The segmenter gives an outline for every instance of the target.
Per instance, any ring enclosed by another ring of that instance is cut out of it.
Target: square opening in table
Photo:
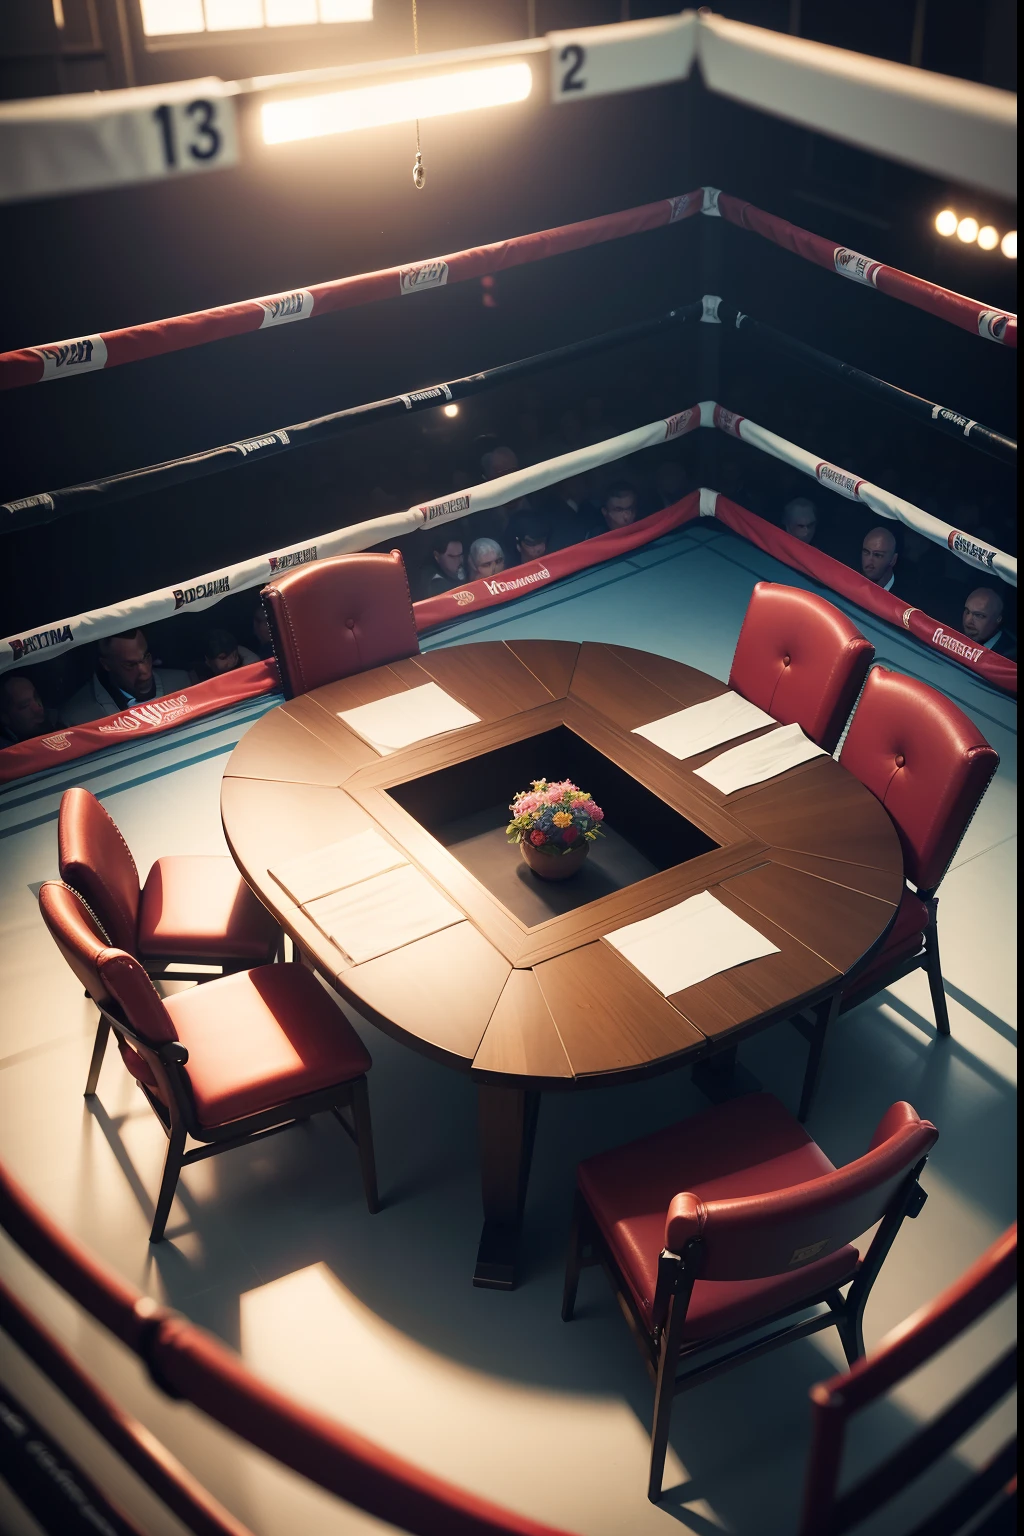
[[[568,727],[563,725],[389,788],[386,792],[467,868],[514,916],[532,927],[716,849],[721,845]],[[564,882],[542,880],[530,872],[517,847],[506,839],[510,800],[542,775],[553,781],[569,778],[591,794],[605,812],[604,835],[595,841],[580,872]]]

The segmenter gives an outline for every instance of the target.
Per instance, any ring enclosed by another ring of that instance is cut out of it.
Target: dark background
[[[162,184],[9,207],[0,211],[7,303],[0,314],[0,350],[71,337],[430,256],[651,201],[710,182],[836,241],[1000,308],[1015,309],[1015,262],[935,235],[933,215],[948,204],[1002,230],[1017,226],[1015,206],[898,166],[708,94],[697,76],[684,84],[552,109],[538,87],[527,104],[422,125],[427,190],[412,189],[413,126],[247,151],[239,168]],[[839,357],[1014,435],[1014,353],[826,273],[722,221],[701,219],[499,275],[490,293],[472,282],[0,397],[0,501],[140,466],[479,369],[646,317],[712,289],[747,311]],[[669,341],[644,342],[479,398],[452,423],[432,411],[4,540],[3,634],[150,590],[478,479],[479,437],[489,432],[530,460],[565,436],[564,412],[576,411],[589,441],[687,406],[698,397],[699,328]],[[758,422],[1015,552],[1013,476],[995,462],[804,370],[763,356],[723,327],[719,399]],[[0,20],[0,94],[15,97],[219,73],[224,78],[412,52],[409,4],[377,0],[375,22],[275,38],[146,51],[133,0],[64,0],[65,28],[57,33],[46,4],[17,0]],[[998,0],[965,8],[932,0],[749,0],[716,8],[737,19],[1015,89],[1015,6]],[[776,521],[788,496],[811,493],[834,552],[853,560],[869,518],[742,445],[703,433],[674,450],[693,477],[707,477],[710,454],[720,488]],[[528,6],[509,0],[419,0],[422,52],[527,35]],[[168,664],[191,665],[198,629],[228,623],[246,641],[252,593],[150,630],[152,647]],[[536,0],[537,32],[661,13],[666,7],[597,0]],[[972,574],[935,554],[933,612],[955,622]],[[74,653],[37,669],[41,690],[52,699],[78,682],[89,657]]]

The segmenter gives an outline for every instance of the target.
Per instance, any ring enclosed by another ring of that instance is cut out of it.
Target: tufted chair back
[[[82,787],[72,787],[62,795],[58,819],[58,859],[61,879],[82,897],[95,914],[112,945],[131,954],[135,953],[140,895],[140,883],[134,859],[117,826],[94,795]]]
[[[876,666],[868,676],[840,757],[840,764],[857,777],[886,807],[901,840],[907,877],[920,891],[931,892],[938,886],[999,763],[999,756],[971,720],[945,696],[918,680]]]
[[[405,568],[399,551],[388,554],[350,554],[310,564],[271,582],[261,591],[285,694],[288,699],[341,678],[419,653],[419,645]]]
[[[814,593],[766,582],[757,582],[752,594],[737,643],[728,685],[783,724],[798,723],[808,737],[830,753],[835,749],[875,652],[872,645],[845,615]]]

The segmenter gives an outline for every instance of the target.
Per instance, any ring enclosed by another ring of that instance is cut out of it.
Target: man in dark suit
[[[994,588],[980,587],[970,592],[966,598],[961,628],[966,636],[995,653],[1016,661],[1016,639],[1004,625],[1004,601]]]
[[[861,550],[861,572],[865,578],[885,591],[893,591],[897,558],[897,542],[894,534],[887,528],[879,526],[872,529],[865,535]]]

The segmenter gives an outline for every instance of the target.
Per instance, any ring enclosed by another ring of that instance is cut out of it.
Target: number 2
[[[585,61],[585,49],[577,44],[570,44],[563,48],[559,56],[559,62],[569,66],[562,78],[560,88],[562,93],[573,91],[581,91],[586,89],[586,81],[578,77]]]

